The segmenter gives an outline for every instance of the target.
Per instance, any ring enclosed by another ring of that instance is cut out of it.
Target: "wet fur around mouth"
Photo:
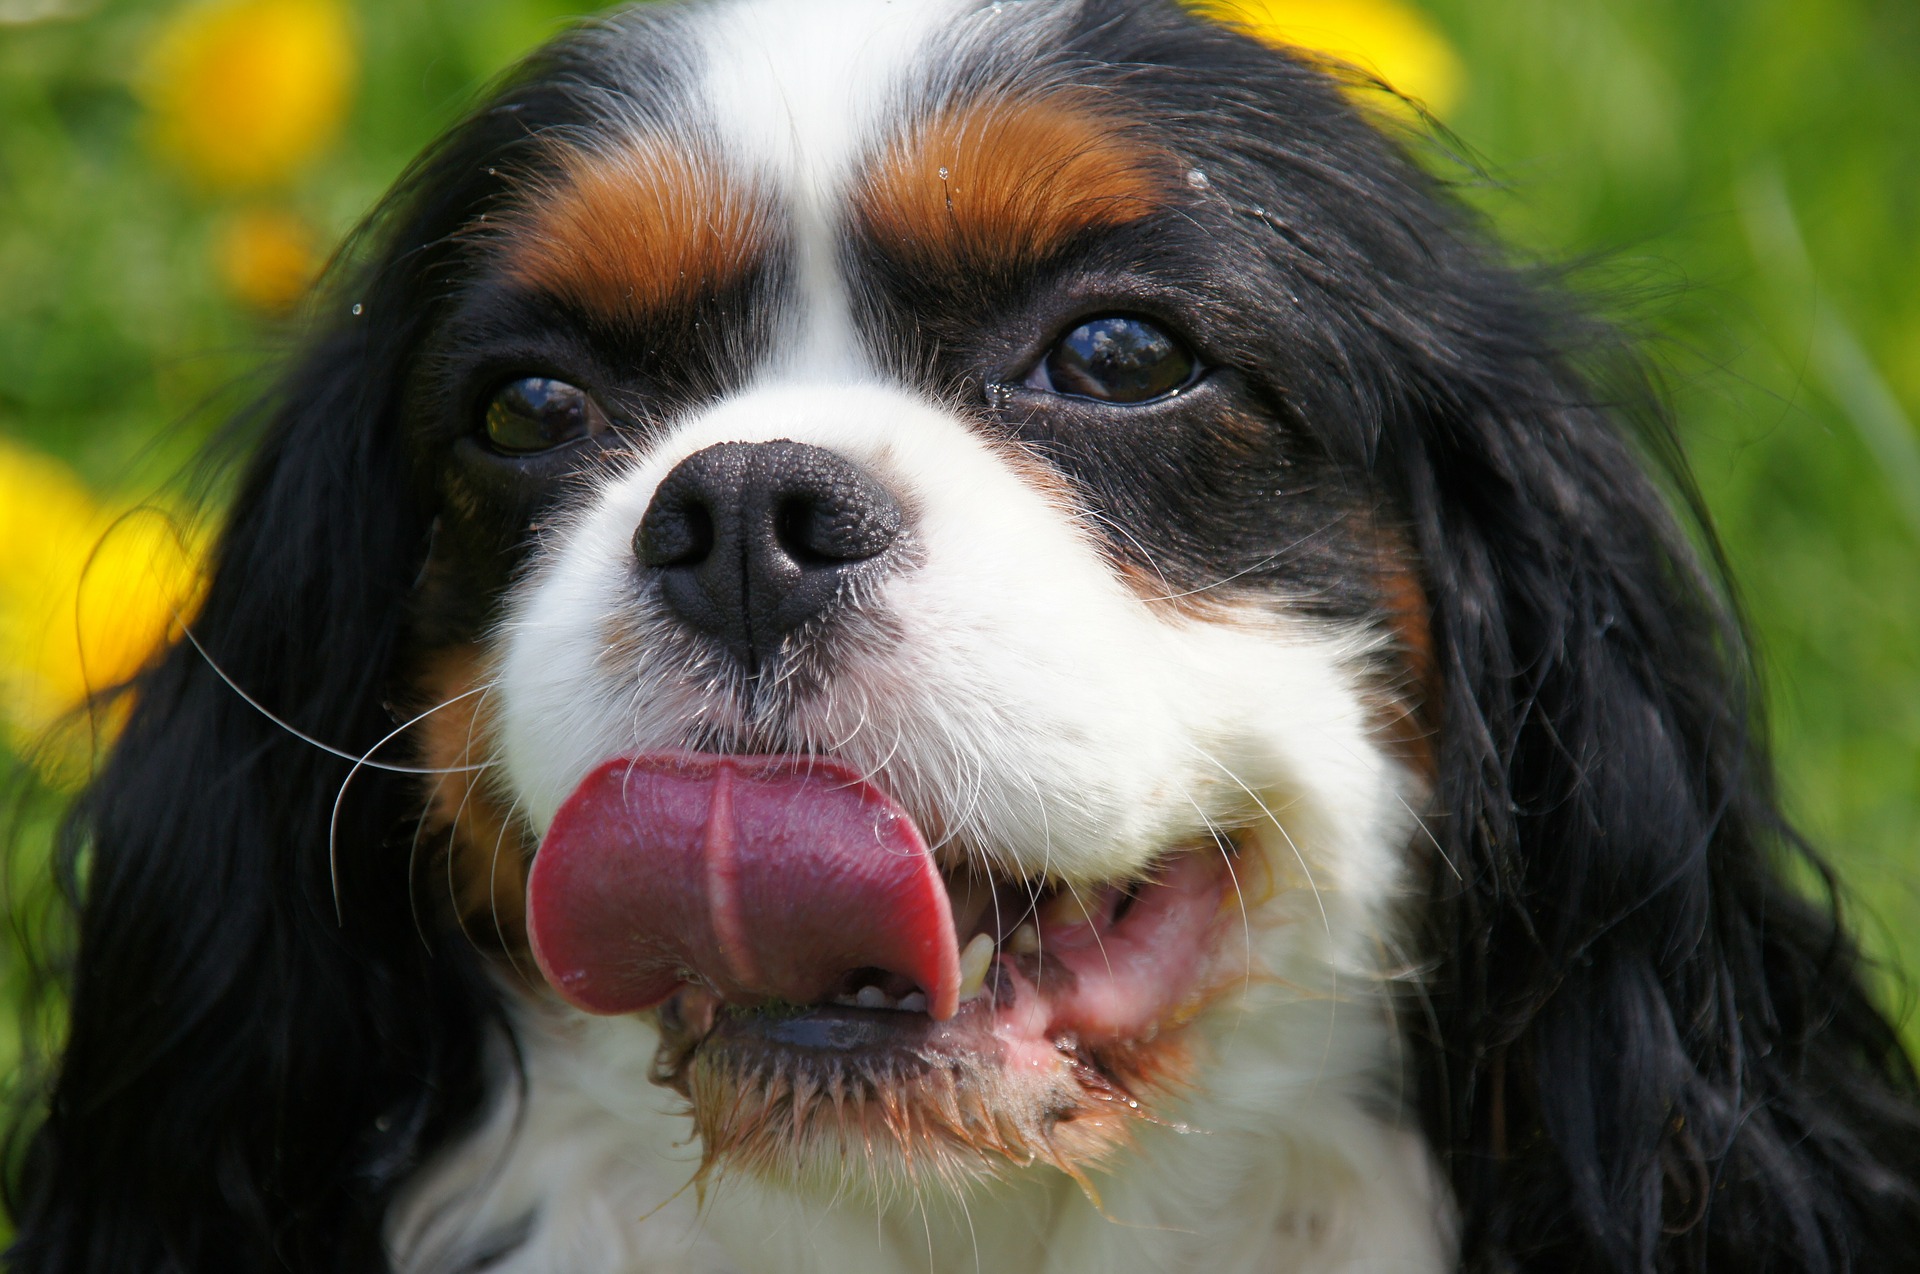
[[[724,1010],[704,1035],[665,1029],[653,1076],[688,1099],[701,1146],[700,1181],[734,1170],[769,1179],[881,1194],[939,1186],[963,1192],[979,1177],[995,1178],[1042,1163],[1089,1185],[1086,1173],[1129,1143],[1131,1121],[1151,1118],[1136,1093],[1153,1094],[1184,1067],[1184,1047],[1175,1039],[1160,1040],[1149,1053],[1131,1044],[1103,1053],[1064,1039],[1053,1041],[1059,1064],[1041,1085],[1015,1084],[988,1026],[998,991],[991,991],[939,1024],[922,1014],[832,1006],[797,1009]]]
[[[688,1099],[702,1152],[701,1181],[732,1171],[791,1182],[831,1180],[834,1190],[858,1189],[862,1173],[913,1190],[937,1183],[952,1192],[1041,1163],[1094,1190],[1088,1174],[1131,1144],[1131,1120],[1165,1123],[1155,1105],[1179,1096],[1194,1077],[1195,1047],[1185,1027],[1255,974],[1213,950],[1231,942],[1216,913],[1173,940],[1202,944],[1209,952],[1198,960],[1166,950],[1166,926],[1131,934],[1127,920],[1138,909],[1152,927],[1165,895],[1179,892],[1161,877],[1196,877],[1189,866],[1155,871],[1129,886],[1087,893],[1029,882],[992,882],[967,871],[954,875],[956,929],[962,946],[989,949],[978,989],[966,992],[957,1016],[941,1021],[901,1000],[885,1008],[862,1007],[847,993],[815,1004],[730,1004],[699,985],[688,986],[655,1011],[661,1039],[649,1075]],[[1162,948],[1155,962],[1182,969],[1162,1007],[1138,1022],[1090,1035],[1076,1025],[1097,1022],[1076,1013],[1075,945],[1088,974],[1112,976],[1114,962],[1135,959],[1141,942]],[[1229,877],[1237,849],[1225,841],[1187,854],[1225,857]],[[906,983],[873,970],[849,978],[865,986]],[[1249,901],[1236,882],[1224,905],[1243,913]]]

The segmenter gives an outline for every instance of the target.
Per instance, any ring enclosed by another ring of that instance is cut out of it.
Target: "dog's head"
[[[252,1233],[280,1253],[368,1245],[391,1189],[473,1112],[498,988],[658,1022],[657,1079],[684,1093],[711,1162],[778,1177],[1002,1174],[1040,1162],[1082,1175],[1200,1093],[1249,1120],[1333,1074],[1384,1108],[1410,1104],[1452,1178],[1468,1252],[1619,1256],[1708,1239],[1710,1165],[1725,1164],[1745,1225],[1815,1250],[1855,1203],[1792,1186],[1794,1147],[1837,1145],[1844,1101],[1794,1105],[1820,1002],[1839,1006],[1825,1048],[1885,1067],[1890,1037],[1851,979],[1832,929],[1778,887],[1760,845],[1778,825],[1747,721],[1738,640],[1623,429],[1639,391],[1594,374],[1613,342],[1502,265],[1430,179],[1317,68],[1160,3],[770,3],[620,14],[540,53],[418,166],[389,204],[276,404],[193,635],[147,678],[123,744],[75,823],[96,851],[64,1093],[39,1147],[47,1233],[100,1198],[154,1201],[115,1232],[178,1249]],[[191,1113],[227,1130],[200,1176],[177,1167]],[[1758,1082],[1776,1114],[1732,1096]]]
[[[1413,199],[1331,83],[1290,67],[1295,108],[1381,158],[1362,185],[1275,173],[1261,100],[1215,100],[1219,58],[1283,65],[1219,31],[1056,6],[868,6],[851,41],[803,6],[763,5],[662,20],[636,14],[567,47],[584,80],[573,119],[491,159],[499,184],[467,219],[409,391],[406,424],[439,498],[423,596],[459,598],[476,619],[426,657],[443,665],[421,709],[432,769],[488,768],[435,780],[471,929],[534,958],[560,995],[590,1012],[660,1014],[660,1076],[687,1094],[709,1156],[784,1172],[869,1158],[942,1176],[1044,1160],[1080,1172],[1205,1063],[1194,1021],[1270,999],[1361,999],[1403,944],[1388,906],[1405,886],[1415,815],[1427,802],[1428,615],[1406,508],[1368,467],[1384,425],[1353,392],[1379,375],[1354,296],[1418,265],[1421,226],[1388,223],[1385,244],[1355,242],[1360,199]],[[673,69],[635,71],[635,48]]]

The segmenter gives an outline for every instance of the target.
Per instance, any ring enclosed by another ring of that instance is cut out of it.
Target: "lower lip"
[[[722,1018],[709,1040],[835,1054],[876,1053],[923,1047],[948,1024],[935,1024],[926,1014],[827,1005],[789,1016],[768,1013],[730,1014]]]
[[[708,992],[688,987],[661,1008],[659,1019],[666,1053],[689,1057],[694,1053],[780,1053],[864,1059],[875,1064],[891,1065],[910,1059],[925,1062],[939,1057],[983,1059],[1005,1055],[1007,1044],[996,1029],[1018,993],[1019,976],[998,967],[989,974],[990,992],[961,1005],[955,1017],[938,1023],[925,1013],[827,1004],[794,1010],[723,1008]]]

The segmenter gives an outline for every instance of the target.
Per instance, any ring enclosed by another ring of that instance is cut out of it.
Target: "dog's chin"
[[[1186,1087],[1198,1052],[1190,1027],[1208,1008],[1245,982],[1247,957],[1240,942],[1230,849],[1210,841],[1161,860],[1151,880],[1101,890],[1059,891],[985,926],[1004,931],[978,989],[944,1022],[920,1010],[907,983],[883,978],[812,1004],[730,1002],[704,988],[685,986],[656,1011],[661,1040],[653,1078],[687,1098],[703,1154],[702,1174],[741,1172],[792,1187],[886,1195],[930,1186],[952,1190],[1045,1165],[1080,1181],[1130,1144],[1141,1122],[1166,1122],[1165,1102]],[[1000,901],[1026,885],[999,886]]]

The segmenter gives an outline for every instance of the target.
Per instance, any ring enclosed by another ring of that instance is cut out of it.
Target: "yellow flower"
[[[1427,17],[1401,0],[1190,0],[1197,11],[1244,30],[1267,43],[1304,49],[1372,74],[1436,115],[1445,115],[1458,100],[1465,76],[1457,53]]]
[[[217,228],[213,248],[215,263],[222,284],[231,296],[253,309],[275,314],[289,311],[317,277],[321,264],[316,232],[298,214],[282,209],[252,208],[227,217]]]
[[[10,744],[33,760],[48,781],[70,786],[85,776],[95,743],[93,723],[77,712],[92,693],[121,683],[140,670],[177,630],[177,617],[191,612],[201,591],[200,546],[175,517],[152,507],[116,508],[98,503],[68,469],[49,458],[0,442],[0,717]]]
[[[355,54],[347,14],[339,0],[210,0],[181,9],[166,23],[149,58],[144,86],[158,145],[199,181],[218,188],[262,188],[284,182],[332,142],[343,120],[354,70]]]

